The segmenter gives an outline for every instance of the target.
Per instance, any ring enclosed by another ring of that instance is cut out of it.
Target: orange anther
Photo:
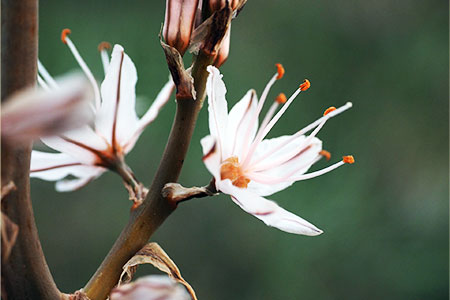
[[[277,66],[277,71],[278,75],[276,79],[280,79],[284,76],[285,70],[283,66],[279,63],[275,64],[276,68]]]
[[[104,41],[102,42],[98,45],[98,51],[100,51],[100,52],[107,49],[111,49],[111,44],[107,42]]]
[[[280,93],[276,98],[275,101],[280,104],[284,104],[287,100],[286,95],[284,93]]]
[[[299,86],[301,87],[299,87],[301,91],[305,91],[309,89],[311,85],[309,80],[308,79],[304,79],[304,82]]]
[[[230,180],[234,186],[236,186],[240,188],[247,188],[248,184],[251,180],[244,176],[242,171],[237,157],[231,157],[227,159],[226,159],[221,166],[220,172],[221,178],[221,180],[230,179]]]
[[[61,35],[61,39],[64,44],[68,43],[66,41],[67,34],[68,36],[71,32],[71,30],[66,28],[67,29],[63,29]]]
[[[330,108],[326,109],[323,115],[324,116],[333,111],[336,110],[336,107],[328,107]]]
[[[326,158],[327,161],[329,161],[331,157],[331,153],[325,150],[321,150],[319,153],[319,155],[320,155]]]
[[[347,155],[349,156],[343,156],[343,161],[344,163],[353,164],[355,161],[353,156],[351,155]]]

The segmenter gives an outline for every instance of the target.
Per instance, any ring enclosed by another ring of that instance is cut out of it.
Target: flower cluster
[[[285,210],[272,201],[264,198],[284,189],[297,181],[312,178],[326,173],[346,163],[354,163],[353,156],[344,156],[342,161],[321,170],[310,173],[306,173],[311,166],[323,157],[329,159],[330,155],[327,151],[322,150],[322,141],[315,136],[329,119],[350,108],[352,104],[348,103],[337,109],[333,107],[326,110],[322,117],[294,134],[268,139],[264,139],[289,106],[300,93],[307,90],[310,86],[310,82],[306,79],[288,99],[283,93],[277,97],[258,128],[258,119],[271,87],[279,79],[283,78],[284,70],[281,65],[277,63],[277,71],[270,80],[258,101],[255,91],[251,89],[228,113],[225,84],[218,69],[212,66],[208,67],[209,76],[207,86],[210,134],[201,140],[204,155],[203,160],[210,173],[214,176],[216,189],[231,196],[232,200],[245,211],[253,215],[268,225],[290,233],[314,236],[323,233],[320,229],[294,214]],[[283,105],[280,110],[276,112],[280,105]],[[310,135],[304,135],[310,131]]]

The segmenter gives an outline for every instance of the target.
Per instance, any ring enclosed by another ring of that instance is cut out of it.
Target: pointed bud
[[[164,39],[167,44],[177,49],[182,56],[184,54],[189,45],[198,5],[199,0],[166,0],[166,6],[165,19],[164,23],[163,34]]]
[[[214,61],[214,65],[219,68],[220,66],[224,64],[228,57],[230,48],[230,39],[231,23],[221,44],[220,48],[218,52]]]
[[[212,0],[208,1],[208,7],[211,13],[212,12],[222,9],[224,7],[225,7],[227,0]],[[242,1],[238,0],[228,0],[230,7],[233,11],[238,7],[238,4]]]

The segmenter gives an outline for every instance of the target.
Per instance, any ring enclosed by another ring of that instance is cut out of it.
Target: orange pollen
[[[100,51],[100,52],[107,49],[111,49],[111,44],[107,42],[104,41],[102,42],[98,45],[98,51]]]
[[[287,99],[285,94],[284,93],[280,93],[276,98],[275,100],[278,104],[282,104],[286,103]]]
[[[308,79],[304,79],[304,82],[299,86],[301,87],[299,87],[301,91],[305,91],[309,89],[311,85],[310,81]]]
[[[319,155],[320,155],[326,158],[327,161],[329,161],[331,157],[331,153],[325,150],[321,150],[319,153]]]
[[[354,157],[351,155],[347,155],[349,156],[343,156],[343,161],[344,163],[353,164],[355,161]]]
[[[61,39],[64,44],[68,43],[66,41],[67,34],[68,36],[71,32],[71,30],[66,28],[67,29],[63,29],[61,35]]]
[[[220,170],[221,180],[230,179],[233,185],[234,185],[240,188],[247,188],[248,184],[251,180],[244,176],[242,171],[237,157],[234,156],[227,159],[223,162]]]
[[[323,115],[324,116],[333,111],[336,110],[336,107],[328,107],[330,108],[326,109]]]
[[[276,68],[277,66],[277,71],[278,75],[276,79],[278,80],[282,78],[284,76],[285,70],[283,66],[279,63],[275,64]]]

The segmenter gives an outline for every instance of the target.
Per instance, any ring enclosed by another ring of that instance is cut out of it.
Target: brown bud
[[[167,44],[177,49],[182,56],[184,54],[189,45],[198,5],[199,0],[166,0],[166,6],[165,19],[164,23],[163,34],[164,39]]]
[[[220,67],[227,59],[229,54],[230,46],[230,39],[231,23],[223,39],[219,50],[215,58],[214,63],[215,67]]]
[[[213,12],[221,9],[224,7],[225,7],[227,1],[225,0],[212,0],[208,1],[208,7],[211,12]],[[238,4],[242,1],[238,0],[228,0],[230,7],[233,11],[238,7]]]

